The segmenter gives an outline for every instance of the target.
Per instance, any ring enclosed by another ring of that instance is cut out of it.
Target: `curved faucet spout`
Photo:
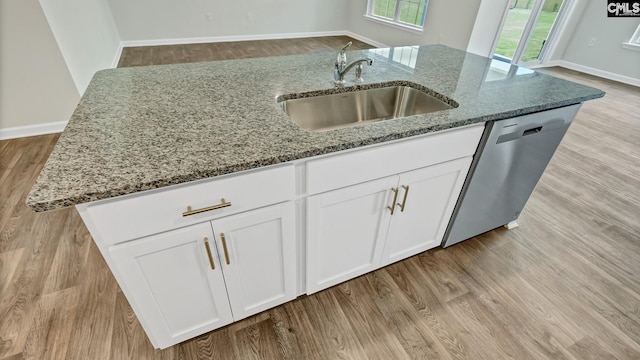
[[[347,73],[354,67],[363,63],[367,63],[370,67],[373,63],[373,59],[368,57],[367,58],[363,58],[355,60],[347,65],[341,64],[336,63],[334,74],[334,78],[336,82],[336,84],[340,85],[344,85],[345,83],[344,77],[346,73]],[[356,82],[361,81],[359,72],[358,71]]]

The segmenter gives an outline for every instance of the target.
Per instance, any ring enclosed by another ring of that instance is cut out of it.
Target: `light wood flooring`
[[[332,37],[304,38],[270,40],[209,43],[177,45],[130,47],[123,49],[118,67],[153,65],[222,60],[289,55],[327,51],[337,51],[351,40],[352,44],[348,50],[356,50],[374,48],[373,46],[352,38],[344,36],[334,36]]]
[[[25,197],[59,135],[51,135],[0,141],[0,359],[470,359],[640,359],[640,128],[640,89],[561,69],[549,69],[555,75],[607,90],[605,98],[584,104],[520,218],[520,227],[510,231],[501,228],[446,249],[435,249],[316,294],[299,299],[162,351],[153,349],[76,211],[71,209],[35,214],[24,205]]]

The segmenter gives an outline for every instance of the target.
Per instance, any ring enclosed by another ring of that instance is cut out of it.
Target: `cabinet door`
[[[297,293],[297,250],[295,238],[295,215],[293,202],[288,202],[212,221],[217,246],[219,251],[234,319],[238,320],[294,299]]]
[[[216,250],[210,223],[206,223],[195,225],[111,247],[110,252],[112,260],[116,266],[120,284],[155,347],[164,348],[222,326],[232,322],[232,316],[222,271]],[[209,259],[205,242],[205,238],[209,240],[212,265]]]
[[[400,192],[385,245],[382,263],[386,265],[440,245],[468,171],[472,158],[467,157],[401,174],[399,181]],[[403,212],[401,209],[403,202],[404,206]]]
[[[397,175],[312,196],[307,199],[307,293],[310,294],[371,271],[379,267],[384,242],[390,218],[390,212],[386,207],[392,203],[392,189],[396,185]]]

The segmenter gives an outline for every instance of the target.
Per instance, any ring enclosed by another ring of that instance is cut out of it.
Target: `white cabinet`
[[[479,124],[288,163],[77,205],[77,209],[154,346],[164,348],[289,301],[302,292],[310,294],[436,246],[440,243],[483,129]]]
[[[296,298],[297,273],[294,204],[286,203],[215,220],[212,223],[216,236],[216,243],[221,254],[221,260],[234,319],[238,320],[265,310]]]
[[[294,165],[280,165],[240,174],[232,174],[219,178],[207,179],[128,195],[78,206],[79,211],[93,236],[99,238],[101,243],[114,244],[199,223],[208,220],[223,217],[290,200],[294,197],[295,185]],[[264,184],[268,184],[269,191],[264,191]]]
[[[471,162],[471,156],[444,163],[312,196],[307,199],[307,293],[313,293],[439,245],[441,241]]]
[[[312,196],[307,199],[307,293],[312,293],[374,270],[379,266],[390,217],[390,212],[386,207],[390,202],[390,188],[394,186],[398,179],[394,176]]]
[[[225,282],[209,222],[114,246],[110,250],[110,256],[117,269],[119,275],[119,282],[145,329],[155,346],[163,348],[185,340],[230,323],[234,320],[225,289]],[[209,242],[212,266],[208,258],[205,239]]]
[[[434,247],[440,245],[483,131],[483,126],[479,124],[376,147],[365,151],[354,151],[309,161],[307,165],[306,244],[306,292],[310,294]]]
[[[156,347],[164,348],[288,301],[296,297],[296,247],[294,235],[294,209],[292,201],[191,226],[111,247],[109,253],[119,275],[119,281],[131,304]]]
[[[440,245],[468,171],[472,158],[467,157],[406,173],[400,176],[397,188],[399,192],[395,210],[391,220],[387,238],[385,244],[381,265],[384,266]]]

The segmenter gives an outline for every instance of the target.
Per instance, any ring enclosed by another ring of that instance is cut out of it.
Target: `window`
[[[628,42],[623,43],[622,47],[629,49],[636,50],[640,51],[640,26],[639,24],[634,33]]]
[[[424,25],[428,0],[368,0],[368,7],[366,17],[372,20],[378,21],[392,25],[398,26],[402,28],[421,31]]]

